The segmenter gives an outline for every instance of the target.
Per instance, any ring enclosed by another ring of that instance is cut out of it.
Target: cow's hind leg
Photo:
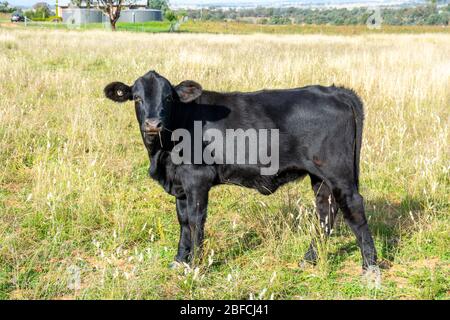
[[[343,212],[344,218],[346,222],[356,237],[358,243],[360,248],[363,261],[362,265],[364,272],[364,280],[369,288],[380,288],[381,282],[381,273],[376,263],[377,261],[377,255],[372,236],[368,226],[367,220],[365,214],[363,197],[359,193],[356,187],[352,188],[343,188],[337,190],[336,195],[339,204]]]
[[[314,175],[310,175],[311,183],[315,196],[316,209],[320,224],[320,226],[323,230],[325,236],[329,236],[331,234],[338,209],[338,207],[333,196],[332,195],[329,188],[325,182],[321,179]],[[317,262],[318,256],[317,241],[313,239],[301,263],[302,264],[306,262],[314,264]]]
[[[345,186],[340,186],[332,193],[334,193],[339,205],[343,212],[344,218],[348,226],[349,226],[356,237],[358,244],[360,248],[363,261],[362,265],[364,270],[366,270],[372,266],[376,266],[377,255],[372,236],[370,231],[368,225],[365,213],[363,197],[359,193],[356,186]]]

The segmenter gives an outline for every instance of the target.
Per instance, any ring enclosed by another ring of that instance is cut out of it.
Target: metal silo
[[[102,23],[102,15],[103,15],[101,11],[97,9],[74,8],[67,8],[62,11],[62,18],[64,23],[69,23],[75,25],[90,23]]]
[[[160,10],[148,9],[128,9],[130,10],[125,10],[121,11],[120,17],[118,21],[118,22],[137,23],[141,23],[151,21],[161,21],[163,20],[162,13]]]

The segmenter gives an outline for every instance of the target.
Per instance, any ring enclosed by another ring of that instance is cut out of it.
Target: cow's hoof
[[[376,289],[380,289],[381,287],[381,272],[379,267],[375,265],[374,265],[367,267],[367,269],[363,271],[362,278],[363,282],[369,290]]]
[[[182,268],[183,266],[183,264],[182,263],[177,261],[172,261],[174,262],[169,263],[168,268],[172,270],[176,270]]]
[[[310,268],[315,266],[316,263],[313,261],[306,259],[302,259],[298,264],[299,268],[303,270]]]

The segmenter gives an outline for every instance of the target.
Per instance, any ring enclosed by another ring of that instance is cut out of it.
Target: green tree
[[[174,11],[170,10],[167,10],[164,15],[166,20],[170,21],[168,22],[173,22],[177,20],[177,17]]]
[[[170,10],[166,10],[165,13],[165,19],[169,21],[170,23],[170,28],[169,30],[170,32],[175,31],[176,27],[175,25],[177,24],[178,18],[174,11]]]
[[[92,4],[93,1],[91,0],[71,0],[70,3],[78,7],[81,7],[83,3],[85,3],[87,8],[90,8]]]
[[[33,10],[28,10],[25,14],[25,16],[31,19],[36,20],[44,20],[52,15],[54,13],[52,13],[48,4],[44,2],[39,2],[35,4],[32,6]]]
[[[169,11],[169,5],[167,0],[147,0],[147,6],[152,9],[154,9],[161,10],[164,14],[168,9]]]
[[[15,12],[16,8],[10,6],[10,4],[6,1],[0,1],[0,12],[7,13]]]

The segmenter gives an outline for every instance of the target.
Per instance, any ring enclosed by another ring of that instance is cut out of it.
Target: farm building
[[[93,8],[68,6],[58,6],[58,14],[63,20],[63,22],[70,22],[79,24],[90,23],[100,23],[106,21],[106,17],[101,10],[97,8]],[[149,9],[144,5],[130,5],[123,7],[118,22],[141,23],[151,21],[163,21],[162,10]]]
[[[161,10],[147,9],[131,9],[127,10],[123,10],[118,21],[119,22],[140,23],[150,21],[162,21],[163,19]]]
[[[64,24],[69,22],[74,24],[97,23],[101,23],[102,21],[103,15],[102,11],[98,9],[78,8],[69,8],[71,7],[61,10],[60,8],[58,11],[59,15],[63,20]]]

